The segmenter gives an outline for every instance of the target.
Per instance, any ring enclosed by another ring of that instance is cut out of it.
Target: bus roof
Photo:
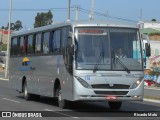
[[[98,20],[100,21],[94,20],[89,20],[87,21],[68,21],[60,23],[54,23],[54,24],[41,27],[36,28],[29,30],[21,31],[17,31],[12,33],[12,36],[16,36],[28,34],[33,33],[44,31],[50,29],[58,28],[66,26],[79,27],[92,27],[90,26],[95,27],[116,27],[131,28],[138,28],[137,25],[138,24],[128,24],[121,22],[115,22],[103,20]]]

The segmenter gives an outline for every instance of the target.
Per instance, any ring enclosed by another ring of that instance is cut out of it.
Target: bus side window
[[[17,48],[18,44],[18,39],[17,38],[13,38],[11,41],[11,55],[17,55],[18,51],[18,46]]]
[[[40,54],[41,52],[41,44],[42,40],[41,37],[42,39],[42,34],[41,33],[37,33],[35,36],[35,52],[36,54]]]
[[[65,27],[63,28],[62,29],[62,52],[64,55],[66,43],[69,31],[70,31],[70,27]]]
[[[50,37],[50,32],[45,32],[43,35],[43,54],[48,54],[49,53],[49,49]]]
[[[72,46],[71,48],[72,42],[72,38],[67,38],[67,41],[65,51],[65,61],[66,67],[68,71],[72,76],[73,72],[73,64],[72,66],[73,61],[73,57],[71,53]]]
[[[23,35],[21,38],[20,36],[20,40],[19,45],[20,43],[19,48],[19,54],[21,55],[25,55],[26,53],[26,45],[25,40]]]
[[[11,57],[13,54],[13,37],[11,40],[11,44],[10,53]]]
[[[29,35],[28,37],[27,46],[27,54],[33,54],[34,53],[33,50],[34,52],[33,47],[33,35]]]
[[[50,50],[54,53],[52,54],[59,54],[60,52],[60,46],[61,34],[61,30],[57,30],[55,31],[54,31],[52,35],[53,35],[52,38],[52,43],[51,41],[52,45],[52,50]]]
[[[66,45],[68,37],[68,34],[70,30],[70,27],[66,27],[62,28],[62,48],[61,48],[63,56],[64,62],[66,65],[67,63],[66,52],[65,48],[66,50]]]

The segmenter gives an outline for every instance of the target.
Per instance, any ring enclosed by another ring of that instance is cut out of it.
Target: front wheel
[[[109,101],[108,103],[111,110],[119,110],[121,108],[122,102],[111,102]]]
[[[24,87],[24,96],[25,100],[28,100],[26,101],[31,100],[32,95],[29,93],[28,92],[27,83],[25,82],[23,89]]]
[[[63,109],[66,109],[68,106],[68,101],[62,98],[61,88],[58,88],[56,92],[56,96],[58,97],[58,106]]]

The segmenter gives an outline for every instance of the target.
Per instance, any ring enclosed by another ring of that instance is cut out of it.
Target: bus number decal
[[[86,75],[85,78],[85,80],[90,80],[90,76],[88,75]]]

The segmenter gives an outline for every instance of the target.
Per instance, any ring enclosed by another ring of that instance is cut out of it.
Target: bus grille
[[[94,90],[95,94],[99,94],[112,95],[125,95],[129,92],[127,91],[95,91]]]
[[[111,86],[108,84],[94,84],[96,85],[92,85],[91,84],[92,88],[97,89],[129,89],[130,85],[114,84],[113,87],[109,87]]]

